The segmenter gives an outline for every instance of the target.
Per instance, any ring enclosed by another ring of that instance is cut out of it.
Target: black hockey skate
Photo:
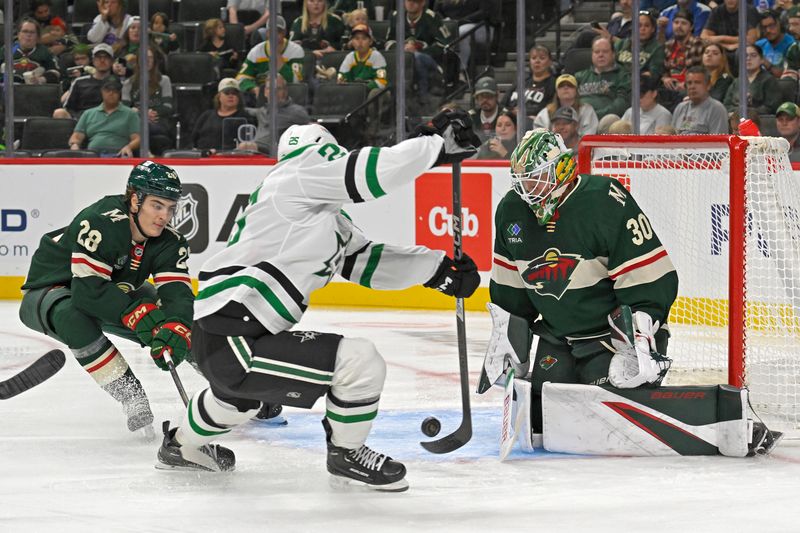
[[[264,402],[259,411],[253,418],[254,420],[258,420],[261,425],[280,426],[289,424],[286,418],[281,415],[282,411],[282,406],[278,404],[271,404]]]
[[[750,457],[757,455],[768,455],[777,445],[783,438],[783,432],[769,430],[764,423],[760,422],[754,421],[752,439],[749,445],[749,450],[747,456]]]
[[[212,471],[216,472],[223,471],[233,471],[235,467],[235,456],[232,450],[219,445],[208,445],[198,448],[182,447],[175,439],[177,428],[170,429],[168,420],[163,422],[164,439],[157,455],[158,463],[154,466],[158,469],[167,470]]]
[[[331,430],[327,420],[323,419],[328,441],[327,448],[327,469],[334,477],[335,481],[363,486],[373,490],[388,492],[399,492],[407,490],[409,485],[405,479],[406,469],[404,465],[388,456],[374,451],[365,445],[363,445],[356,449],[350,449],[334,446],[330,441]]]

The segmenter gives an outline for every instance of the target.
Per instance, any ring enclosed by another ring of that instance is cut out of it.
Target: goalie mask
[[[566,148],[560,135],[541,129],[528,130],[512,153],[510,159],[512,186],[524,201],[530,205],[540,225],[546,224],[553,216],[568,185],[576,176],[576,162],[571,149]]]
[[[292,125],[282,135],[279,140],[277,157],[278,161],[282,161],[287,155],[304,146],[312,144],[326,144],[328,143],[338,145],[338,143],[334,136],[323,126],[318,124],[308,124],[306,125]]]

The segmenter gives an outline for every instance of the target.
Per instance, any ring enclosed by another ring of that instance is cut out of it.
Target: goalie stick
[[[46,353],[29,366],[14,376],[4,381],[0,382],[0,400],[9,399],[41,383],[56,374],[65,364],[65,355],[63,351],[55,349]]]
[[[437,440],[420,442],[421,446],[431,453],[442,454],[449,453],[459,448],[468,442],[472,436],[472,427],[469,391],[469,381],[466,338],[464,302],[463,298],[456,298],[456,307],[457,338],[459,361],[461,398],[462,402],[462,421],[456,431]],[[452,164],[453,214],[454,261],[457,261],[462,258],[462,233],[461,190],[461,163],[457,162]]]

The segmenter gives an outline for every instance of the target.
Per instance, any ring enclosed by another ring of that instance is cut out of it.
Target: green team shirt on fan
[[[349,53],[343,61],[340,67],[338,76],[339,80],[346,82],[367,82],[368,90],[385,88],[388,82],[387,80],[386,63],[385,58],[377,51],[373,48],[370,48],[365,57],[361,58],[355,51]]]
[[[545,330],[558,340],[595,337],[609,330],[607,315],[620,304],[628,304],[635,311],[643,311],[664,324],[677,293],[678,277],[672,262],[646,216],[633,198],[618,181],[602,176],[578,175],[576,186],[566,197],[549,223],[543,226],[539,225],[529,206],[512,190],[501,200],[495,216],[496,234],[490,289],[491,301],[513,314],[526,318],[531,323],[540,316]]]
[[[161,301],[161,307],[167,317],[175,317],[188,326],[192,323],[193,294],[187,264],[189,249],[186,239],[172,227],[168,225],[159,237],[147,239],[141,246],[133,244],[127,208],[123,195],[105,197],[81,211],[67,227],[45,234],[33,256],[23,290],[59,285],[69,286],[74,297],[97,303],[91,308],[95,317],[109,323],[119,324],[122,313],[132,303],[127,293],[138,288],[152,276]]]
[[[257,45],[250,50],[236,78],[239,83],[240,90],[246,92],[258,86],[263,86],[269,74],[270,66],[270,56],[268,50],[269,43],[265,41]],[[297,83],[303,81],[303,62],[305,53],[299,45],[291,41],[286,40],[281,55],[282,65],[278,72],[288,83]]]

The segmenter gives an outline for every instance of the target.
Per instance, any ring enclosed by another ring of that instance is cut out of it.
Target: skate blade
[[[154,469],[165,471],[176,471],[200,473],[223,473],[232,472],[235,470],[235,466],[229,469],[220,471],[208,469],[208,468],[198,466],[178,465],[170,465],[159,462],[154,464]]]
[[[331,474],[329,477],[329,484],[331,488],[341,491],[350,492],[370,491],[381,492],[402,492],[408,490],[409,486],[406,478],[393,483],[384,485],[373,485],[353,479]]]
[[[765,456],[771,454],[772,452],[784,438],[784,434],[781,432],[772,431],[773,441],[770,446],[757,453],[759,455]]]
[[[261,426],[267,426],[265,427],[276,426],[284,426],[288,425],[288,420],[279,414],[278,416],[268,419],[264,419],[252,418],[253,421]]]

